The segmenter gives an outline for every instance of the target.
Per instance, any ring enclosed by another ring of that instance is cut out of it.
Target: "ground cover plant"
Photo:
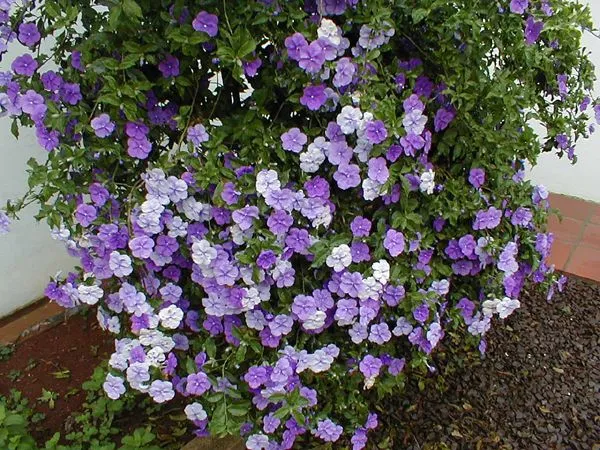
[[[401,393],[407,377],[422,377],[436,370],[432,356],[445,344],[464,352],[486,352],[486,331],[517,309],[524,285],[534,284],[551,296],[565,281],[545,263],[554,237],[545,232],[548,190],[524,180],[524,167],[546,151],[576,162],[575,143],[593,131],[591,120],[600,109],[592,97],[593,67],[581,45],[582,30],[592,27],[587,9],[572,1],[384,0],[230,1],[137,1],[133,0],[17,2],[1,0],[4,41],[25,47],[0,79],[0,102],[17,135],[21,127],[33,127],[48,160],[29,162],[29,192],[8,204],[0,219],[3,231],[26,204],[39,204],[39,216],[81,261],[78,271],[49,284],[45,295],[63,306],[95,305],[101,326],[119,336],[103,389],[115,401],[131,389],[147,393],[157,404],[185,398],[184,410],[199,435],[242,434],[249,449],[271,449],[324,444],[336,448],[364,448],[378,420],[375,408],[384,396]]]

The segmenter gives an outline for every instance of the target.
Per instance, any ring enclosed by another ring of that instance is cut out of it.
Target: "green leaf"
[[[129,17],[136,18],[142,18],[143,14],[141,8],[135,0],[124,0],[123,5],[122,5],[124,13]]]

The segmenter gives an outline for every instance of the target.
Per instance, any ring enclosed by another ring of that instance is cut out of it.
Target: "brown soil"
[[[474,367],[470,366],[446,377],[447,390],[443,393],[433,389],[428,389],[424,395],[409,391],[402,408],[394,407],[395,413],[387,417],[388,429],[393,428],[394,448],[408,450],[494,450],[600,450],[600,286],[571,277],[564,292],[548,303],[543,296],[524,296],[520,309],[489,334],[488,351],[484,359]]]
[[[109,356],[113,348],[113,340],[99,328],[93,313],[86,317],[79,313],[53,328],[31,337],[17,345],[13,354],[7,361],[0,362],[0,395],[8,395],[12,388],[21,391],[35,411],[44,413],[46,417],[32,428],[34,437],[42,439],[51,436],[54,432],[62,430],[64,422],[69,415],[79,410],[85,399],[85,393],[81,389],[81,384],[90,377],[95,367]],[[48,403],[37,400],[42,394],[42,388],[59,394],[53,409]]]

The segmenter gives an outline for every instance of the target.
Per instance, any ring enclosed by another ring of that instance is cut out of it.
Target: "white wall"
[[[31,205],[20,214],[21,220],[13,222],[10,233],[0,237],[0,318],[42,297],[44,289],[50,277],[56,274],[59,270],[68,271],[73,267],[75,260],[68,256],[62,244],[52,240],[49,233],[49,227],[44,223],[36,223],[33,217],[37,212],[35,205]],[[47,153],[38,145],[34,132],[29,129],[22,129],[18,140],[10,133],[11,119],[4,117],[0,119],[0,140],[2,147],[0,151],[0,204],[4,205],[6,200],[18,197],[26,192],[27,184],[26,162],[31,156],[43,161]],[[11,61],[24,49],[12,49],[9,53],[5,54],[0,65],[0,71],[8,71]]]
[[[597,130],[588,140],[580,141],[576,148],[576,153],[578,157],[578,163],[572,166],[566,157],[559,160],[554,154],[545,154],[539,158],[538,165],[531,170],[530,178],[537,183],[545,185],[550,191],[561,193],[593,201],[600,202],[600,179],[599,175],[600,165],[600,126],[596,126]],[[584,38],[584,46],[592,52],[592,60],[596,67],[596,72],[598,79],[595,85],[595,95],[600,96],[600,39],[586,32]],[[591,8],[595,26],[600,28],[600,0],[584,0]]]

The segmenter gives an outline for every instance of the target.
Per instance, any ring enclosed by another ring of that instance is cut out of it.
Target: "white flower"
[[[383,185],[376,181],[369,178],[365,178],[362,183],[363,193],[364,200],[371,201],[377,198],[381,195]]]
[[[246,323],[248,327],[254,329],[261,332],[268,323],[268,322],[264,316],[263,312],[257,309],[257,310],[248,311],[245,313]]]
[[[155,216],[160,216],[165,209],[163,205],[156,199],[152,198],[142,203],[141,208],[142,212],[148,214]]]
[[[301,170],[307,173],[312,173],[317,171],[322,163],[325,161],[325,155],[322,149],[312,144],[308,147],[307,151],[300,154],[300,166]]]
[[[344,134],[351,134],[357,130],[360,125],[361,121],[363,115],[360,109],[347,105],[342,108],[342,110],[338,115],[336,121],[339,126]]]
[[[324,325],[327,316],[325,312],[321,311],[316,311],[313,315],[303,322],[303,327],[307,330],[315,330],[320,328]]]
[[[274,170],[262,170],[257,174],[256,181],[256,191],[260,194],[265,195],[269,191],[275,190],[279,190],[281,186],[280,182],[278,179],[278,173]]]
[[[77,289],[79,298],[80,301],[84,303],[89,305],[93,305],[97,303],[104,295],[104,291],[98,286],[94,285],[90,286],[84,285],[79,285]]]
[[[520,302],[516,299],[512,299],[508,297],[504,297],[498,304],[496,308],[497,314],[498,312],[500,319],[504,319],[513,313],[517,309],[520,307]]]
[[[192,197],[189,197],[184,200],[178,204],[178,209],[183,212],[188,219],[192,221],[205,221],[210,219],[211,206],[199,202]]]
[[[254,287],[247,289],[246,294],[242,299],[241,303],[245,310],[252,310],[253,308],[261,303],[261,301],[258,290]]]
[[[359,298],[362,300],[369,298],[376,300],[378,300],[380,296],[380,293],[383,287],[381,283],[376,280],[373,276],[363,279],[363,289],[359,293]]]
[[[390,266],[387,261],[382,259],[372,265],[373,271],[373,277],[380,283],[384,285],[389,281],[390,275]]]
[[[51,234],[52,239],[61,241],[65,242],[69,239],[70,235],[70,231],[69,230],[65,228],[64,224],[61,224],[60,228],[56,227],[52,229]]]
[[[269,446],[269,439],[266,435],[262,434],[256,434],[250,435],[246,441],[246,449],[251,450],[266,450]]]
[[[434,193],[435,183],[434,179],[435,177],[435,171],[429,170],[420,175],[420,183],[419,187],[421,191],[426,193],[430,195]]]
[[[151,366],[156,367],[160,366],[166,359],[166,357],[162,348],[157,346],[152,348],[146,353],[145,362]]]
[[[171,305],[161,310],[158,315],[162,326],[168,329],[176,329],[180,324],[183,319],[184,315],[183,311],[175,305]]]
[[[336,46],[341,43],[341,37],[338,31],[337,25],[333,21],[329,19],[323,18],[317,32],[319,38],[325,38],[329,40],[332,44]]]
[[[139,333],[139,341],[141,345],[146,346],[153,346],[163,338],[164,338],[164,334],[161,331],[152,329],[141,329]]]
[[[217,255],[216,249],[211,246],[210,242],[204,239],[197,241],[192,244],[192,258],[194,262],[200,266],[209,266],[212,261],[216,259]]]
[[[326,262],[327,266],[333,268],[334,272],[339,272],[343,270],[347,267],[352,263],[352,259],[350,247],[345,244],[339,246],[334,248],[329,256],[327,257]]]
[[[186,406],[184,409],[187,418],[191,421],[201,421],[207,418],[207,414],[203,407],[200,403],[195,402]]]
[[[308,368],[315,373],[323,372],[329,370],[334,360],[334,358],[326,353],[323,349],[319,349],[309,356],[308,364]]]
[[[494,299],[492,300],[487,300],[482,303],[482,311],[484,316],[487,317],[491,317],[497,310],[498,305],[501,301],[498,299]]]

